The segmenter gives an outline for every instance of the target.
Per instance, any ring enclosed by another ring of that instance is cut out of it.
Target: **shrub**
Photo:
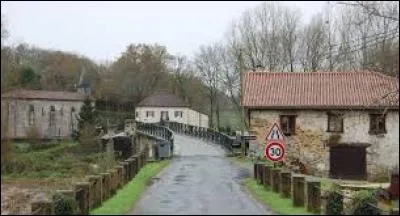
[[[94,126],[89,124],[85,124],[81,130],[80,132],[79,139],[80,144],[84,152],[91,152],[96,150],[97,148],[98,150],[98,145],[95,127]]]
[[[341,215],[343,210],[343,197],[342,193],[337,185],[332,185],[325,193],[326,201],[326,205],[325,207],[326,211],[326,215]]]
[[[76,213],[77,205],[75,200],[69,197],[67,197],[61,194],[57,193],[58,194],[55,194],[53,198],[54,202],[55,210],[55,215],[73,215]]]
[[[42,150],[49,149],[54,147],[59,146],[59,142],[55,141],[50,141],[52,142],[47,142],[35,145],[31,145],[31,149],[34,150]]]
[[[360,191],[358,191],[354,197],[353,197],[351,206],[353,207],[353,215],[380,215],[380,210],[376,207],[377,205],[377,199],[376,199],[374,191],[364,190]]]
[[[30,143],[31,147],[34,148],[38,147],[41,143],[41,136],[39,131],[37,127],[36,126],[32,126],[28,128],[26,132],[27,142]]]
[[[374,182],[378,182],[383,183],[390,182],[390,178],[389,177],[390,175],[388,170],[383,168],[381,168],[376,171],[376,172],[372,177],[371,175],[370,181]]]
[[[2,140],[1,143],[1,173],[7,172],[8,167],[10,166],[10,162],[12,158],[11,159],[12,146],[12,142],[9,140]]]

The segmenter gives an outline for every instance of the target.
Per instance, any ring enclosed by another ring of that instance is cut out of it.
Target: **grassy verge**
[[[241,165],[245,165],[253,167],[254,162],[261,163],[269,165],[273,165],[274,164],[269,161],[265,159],[261,160],[252,159],[248,157],[236,156],[237,157],[232,157],[232,160],[237,163]]]
[[[144,167],[140,171],[136,177],[130,182],[124,186],[121,190],[119,190],[115,196],[103,203],[103,205],[96,209],[90,212],[91,215],[118,215],[125,214],[132,209],[132,208],[138,200],[143,192],[145,191],[148,181],[157,174],[165,167],[166,167],[170,161],[166,160],[164,161],[149,163]]]
[[[248,166],[253,164],[254,162],[249,158],[248,157],[236,156],[237,157],[232,157],[232,160],[237,163],[244,165],[248,165]]]
[[[258,200],[269,207],[270,209],[279,214],[288,215],[312,215],[312,213],[305,211],[307,210],[303,207],[293,207],[292,204],[292,199],[285,199],[280,197],[280,194],[274,192],[268,189],[264,189],[264,185],[258,185],[254,179],[249,178],[244,181],[244,183],[246,186],[255,197]]]

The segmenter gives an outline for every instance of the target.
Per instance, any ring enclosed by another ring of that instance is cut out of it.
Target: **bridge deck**
[[[175,135],[175,157],[169,166],[157,177],[161,178],[154,184],[149,189],[137,204],[131,214],[239,214],[272,214],[246,194],[239,182],[239,180],[250,176],[249,170],[237,168],[230,160],[225,157],[225,150],[221,147],[214,144],[210,144],[198,139],[179,135]]]

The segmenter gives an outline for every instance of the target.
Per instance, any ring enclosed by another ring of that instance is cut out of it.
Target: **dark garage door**
[[[342,146],[338,147],[330,147],[330,178],[345,179],[363,180],[367,178],[366,171],[366,151],[365,147],[359,147]]]

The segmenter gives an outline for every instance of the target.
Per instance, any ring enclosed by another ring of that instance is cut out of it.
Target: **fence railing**
[[[173,141],[173,131],[166,127],[157,125],[157,124],[144,123],[140,122],[136,122],[136,127],[138,131],[141,131],[149,134],[167,141]]]
[[[199,127],[187,124],[180,123],[176,122],[169,122],[162,126],[157,123],[150,123],[136,122],[137,131],[141,131],[163,139],[169,141],[173,141],[173,136],[174,132],[180,134],[191,136],[202,139],[206,141],[221,145],[227,149],[228,151],[232,151],[232,146],[234,142],[234,139],[213,129],[204,127]]]
[[[228,151],[232,151],[232,146],[234,141],[235,140],[230,137],[215,130],[210,128],[200,127],[195,126],[176,122],[168,122],[167,124],[169,128],[173,131],[177,133],[195,137],[217,144],[221,145],[227,149]]]

